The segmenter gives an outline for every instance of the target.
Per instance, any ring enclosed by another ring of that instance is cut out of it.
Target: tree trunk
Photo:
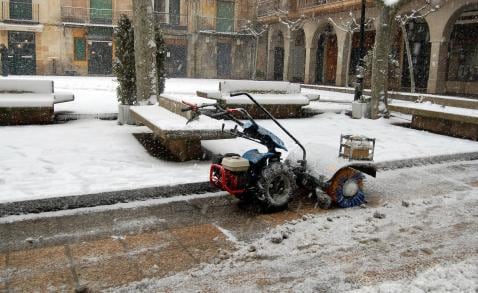
[[[348,47],[346,65],[346,72],[345,83],[345,87],[349,87],[349,76],[351,57],[353,41],[353,32],[348,32],[349,37],[348,40]]]
[[[136,81],[137,91],[137,100],[140,105],[154,104],[157,100],[156,63],[156,45],[154,39],[153,9],[151,0],[133,0],[134,17],[134,28],[135,38],[134,42],[135,52]]]
[[[372,64],[371,91],[372,106],[371,113],[371,118],[376,119],[380,117],[379,113],[388,110],[386,109],[388,92],[388,77],[390,41],[392,22],[393,16],[395,12],[395,9],[386,5],[380,5],[381,10],[378,18],[378,22]]]
[[[415,85],[414,70],[410,46],[408,39],[408,35],[405,24],[404,23],[400,23],[400,27],[402,31],[402,34],[405,44],[406,51],[410,78],[410,83],[411,93],[415,93],[416,89],[415,90]]]

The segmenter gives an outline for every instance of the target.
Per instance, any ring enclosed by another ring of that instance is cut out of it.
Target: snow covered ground
[[[0,127],[0,136],[2,140],[0,147],[0,202],[18,201],[56,196],[73,195],[192,182],[208,181],[208,162],[171,163],[150,156],[132,135],[132,133],[150,133],[146,127],[118,126],[115,121],[106,121],[91,119],[87,119],[52,125],[11,127]],[[375,161],[381,161],[478,151],[478,143],[390,125],[394,120],[353,120],[343,114],[328,113],[305,119],[288,119],[281,122],[303,142],[309,153],[309,161],[312,167],[319,157],[327,156],[337,157],[340,134],[360,134],[377,138]],[[117,103],[115,97],[115,81],[109,77],[10,77],[28,79],[33,78],[54,79],[56,91],[72,91],[76,97],[75,102],[55,105],[56,111],[72,111],[76,113],[111,113],[117,111]],[[166,85],[166,92],[190,94],[198,90],[217,90],[218,80],[180,79],[168,79]],[[215,153],[237,152],[241,153],[251,148],[262,148],[252,142],[241,139],[234,140],[203,141],[203,146]],[[320,91],[321,99],[332,100],[332,106],[340,105],[349,106],[342,102],[351,100],[352,95]],[[271,129],[283,139],[291,150],[295,152],[295,146],[278,128],[269,121],[260,121],[262,125]],[[312,102],[311,107],[321,107],[321,102]]]
[[[113,288],[112,292],[308,292],[353,292],[357,293],[374,292],[475,292],[478,288],[478,240],[477,236],[478,196],[478,170],[476,162],[431,166],[386,172],[371,188],[380,195],[375,195],[365,207],[334,210],[304,216],[300,219],[287,222],[272,229],[259,238],[250,242],[234,240],[234,235],[228,238],[234,241],[238,250],[212,264],[203,265],[194,269],[164,278],[145,279],[121,288]]]

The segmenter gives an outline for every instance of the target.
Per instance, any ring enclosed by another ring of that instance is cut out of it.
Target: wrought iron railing
[[[208,17],[202,16],[195,16],[196,27],[197,31],[206,31],[220,33],[236,33],[243,32],[245,27],[249,22],[249,21],[245,19],[241,19],[233,18],[235,19],[227,18]]]
[[[35,4],[17,1],[1,1],[1,21],[16,22],[26,22],[39,23],[39,4]]]
[[[161,26],[167,28],[181,30],[187,30],[188,26],[188,15],[186,14],[180,14],[164,12],[154,12],[155,20],[155,22],[159,24]]]
[[[308,8],[321,6],[327,4],[341,2],[345,1],[343,0],[298,0],[297,5],[299,9],[302,8]]]
[[[287,10],[286,7],[282,7],[281,2],[280,0],[260,0],[258,3],[257,12],[257,16],[259,17],[263,17],[267,16],[274,15],[283,10]]]
[[[133,17],[133,12],[130,10],[124,10],[124,11],[108,9],[96,9],[80,7],[73,7],[65,6],[61,8],[62,14],[62,21],[65,22],[83,24],[91,24],[116,25],[118,22],[121,15],[127,15],[132,21]],[[188,23],[188,16],[184,14],[177,14],[165,12],[154,12],[154,16],[155,22],[163,26],[167,26],[168,28],[181,29],[187,29]]]

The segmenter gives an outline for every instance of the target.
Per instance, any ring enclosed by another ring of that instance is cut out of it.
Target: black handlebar
[[[243,92],[239,92],[237,93],[231,93],[230,96],[233,97],[243,95],[245,95],[258,107],[280,128],[301,148],[303,152],[303,160],[299,163],[301,163],[301,167],[305,170],[306,166],[306,150],[302,144],[284,127],[280,124],[275,117],[260,104],[250,95],[247,93]]]

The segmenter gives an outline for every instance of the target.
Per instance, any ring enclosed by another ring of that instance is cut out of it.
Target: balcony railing
[[[95,25],[116,25],[118,22],[121,15],[127,15],[132,21],[133,17],[133,12],[130,10],[121,11],[109,9],[92,9],[80,7],[70,7],[66,6],[61,8],[62,12],[62,21],[65,22],[74,24]],[[175,14],[164,12],[154,12],[154,16],[155,22],[160,24],[161,26],[165,26],[169,28],[180,29],[187,29],[188,23],[188,16],[181,14]]]
[[[298,0],[298,8],[308,8],[321,6],[327,4],[341,2],[344,0]]]
[[[243,31],[245,26],[249,21],[245,19],[241,19],[219,18],[215,17],[195,16],[196,24],[196,29],[199,31],[205,31],[219,33],[238,33]]]
[[[262,17],[274,15],[281,11],[281,1],[279,0],[261,0],[258,3],[257,17]]]
[[[186,14],[179,14],[164,12],[154,12],[155,20],[161,27],[166,28],[180,30],[187,30],[188,26],[188,15]]]
[[[30,23],[39,23],[39,4],[26,3],[22,2],[14,1],[1,1],[1,21],[8,22],[25,23],[23,22]]]

